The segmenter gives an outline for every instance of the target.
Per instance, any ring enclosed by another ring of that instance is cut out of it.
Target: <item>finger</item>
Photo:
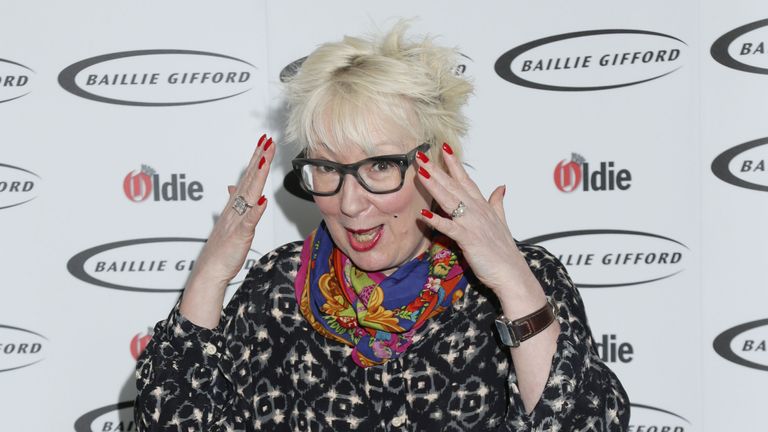
[[[451,188],[459,188],[455,185],[455,181],[444,171],[437,166],[429,162],[425,155],[416,156],[419,161],[419,165],[417,169],[419,180],[440,207],[447,213],[456,207],[461,200]]]
[[[263,152],[262,145],[266,143],[268,137],[265,132],[259,139],[252,155],[246,168],[246,171],[253,166],[255,166],[258,164],[259,158]]]
[[[461,247],[462,242],[460,236],[461,231],[457,225],[450,219],[446,218],[427,209],[421,209],[421,219],[430,227],[449,237],[457,243]]]
[[[456,205],[459,200],[458,196],[465,196],[462,186],[453,178],[449,174],[444,168],[439,165],[435,164],[422,152],[418,152],[416,158],[417,165],[416,167],[417,171],[420,175],[420,179],[424,185],[430,184],[432,188],[438,195],[456,198],[456,201],[448,201],[447,204]],[[433,193],[433,197],[438,198]]]
[[[506,225],[506,219],[504,207],[503,203],[503,199],[506,191],[506,186],[503,185],[496,188],[491,194],[488,201],[495,213],[502,222]]]
[[[266,210],[268,199],[262,194],[256,201],[250,203],[246,201],[246,205],[241,214],[235,207],[235,201],[237,196],[233,197],[228,203],[222,216],[228,221],[227,223],[234,227],[235,231],[244,236],[249,236],[253,235],[254,230]]]
[[[267,200],[265,196],[261,195],[252,208],[247,209],[243,217],[245,218],[246,226],[255,226],[259,221],[263,215],[266,210],[267,204]]]
[[[448,143],[443,143],[442,148],[442,155],[450,175],[454,179],[461,185],[466,192],[477,199],[484,199],[481,191],[477,185],[469,176],[459,158],[455,156],[453,150]]]
[[[236,191],[236,186],[232,185],[228,185],[227,187],[228,193],[230,198],[233,198]]]
[[[237,187],[237,195],[242,195],[250,205],[252,204],[262,195],[265,182],[269,172],[270,165],[275,153],[275,146],[273,144],[273,138],[269,137],[258,144],[241,179]]]
[[[419,151],[416,155],[417,170],[425,179],[435,178],[432,180],[440,185],[445,189],[449,191],[456,196],[463,195],[463,187],[453,178],[449,174],[442,166],[433,163],[425,153]],[[421,170],[426,170],[429,176],[425,175]]]

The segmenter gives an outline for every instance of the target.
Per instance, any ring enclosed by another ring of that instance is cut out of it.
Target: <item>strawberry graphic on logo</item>
[[[147,165],[142,165],[139,171],[134,170],[130,172],[124,177],[123,188],[125,194],[128,199],[134,202],[140,202],[146,200],[152,192],[152,177],[155,173],[154,169]]]
[[[571,161],[562,160],[556,165],[554,172],[554,181],[557,188],[563,192],[572,192],[581,184],[582,176],[582,166],[586,161],[584,157],[576,153],[571,153]]]

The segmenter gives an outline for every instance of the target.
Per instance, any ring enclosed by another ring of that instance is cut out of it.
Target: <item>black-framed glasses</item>
[[[404,183],[405,173],[414,160],[418,151],[426,152],[430,148],[430,143],[423,143],[406,154],[385,155],[368,158],[352,164],[342,164],[327,160],[298,157],[292,160],[293,168],[300,180],[301,187],[310,194],[320,196],[330,196],[338,193],[347,174],[353,175],[362,187],[373,194],[385,194],[395,192],[401,189]]]

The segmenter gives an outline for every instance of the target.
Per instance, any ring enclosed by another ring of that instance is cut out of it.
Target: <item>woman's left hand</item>
[[[453,239],[461,249],[465,259],[480,282],[492,290],[500,301],[503,314],[510,319],[520,318],[544,306],[546,301],[543,289],[518,249],[507,224],[503,206],[504,186],[497,187],[486,200],[475,183],[470,179],[461,163],[448,145],[443,144],[443,155],[448,172],[431,163],[424,154],[417,154],[420,181],[442,209],[449,214],[459,207],[460,201],[465,207],[462,215],[457,213],[453,218],[443,217],[426,209],[422,212],[422,219],[428,224]],[[540,400],[550,372],[550,368],[560,330],[559,326],[551,325],[516,348],[510,349],[517,376],[517,382],[526,412],[530,413]]]
[[[424,153],[417,153],[419,180],[448,216],[462,203],[465,207],[463,214],[452,218],[433,213],[428,209],[422,210],[422,218],[426,223],[454,240],[462,251],[464,257],[477,278],[501,298],[501,291],[530,276],[530,271],[518,249],[507,224],[503,203],[506,186],[498,186],[486,200],[475,182],[470,178],[462,165],[448,144],[443,144],[443,156],[449,172],[432,163]]]

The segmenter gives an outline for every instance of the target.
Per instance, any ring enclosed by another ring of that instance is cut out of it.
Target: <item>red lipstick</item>
[[[372,228],[354,230],[347,228],[347,233],[349,244],[355,251],[364,252],[374,248],[383,235],[383,224]]]

